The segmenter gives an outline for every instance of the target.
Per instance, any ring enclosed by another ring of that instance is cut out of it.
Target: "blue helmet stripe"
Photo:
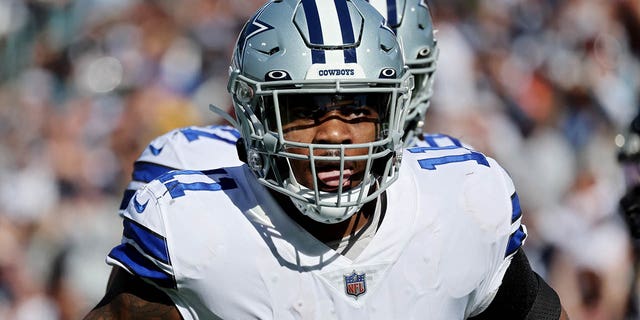
[[[307,23],[310,40],[311,43],[316,44],[320,44],[324,43],[321,24],[318,9],[316,5],[315,0],[303,0],[302,2]],[[312,49],[312,64],[321,63],[325,63],[326,61],[324,50]]]
[[[355,39],[353,27],[346,0],[334,0],[334,1],[339,18],[340,27],[342,35],[343,43],[355,43]],[[357,57],[355,48],[350,48],[345,50],[344,51],[344,55],[345,63],[357,63]]]
[[[398,21],[397,18],[396,0],[387,0],[387,16],[388,22],[386,23],[390,26],[397,26]]]

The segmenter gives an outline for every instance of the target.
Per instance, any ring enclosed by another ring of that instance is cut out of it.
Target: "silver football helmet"
[[[399,43],[393,32],[385,25],[383,17],[364,0],[281,0],[268,2],[247,22],[241,32],[234,50],[228,85],[242,137],[239,153],[262,184],[290,197],[300,212],[321,223],[338,223],[350,217],[366,203],[374,199],[397,179],[402,146],[403,127],[413,86],[413,77],[406,69]],[[292,138],[291,119],[308,121],[308,128],[323,123],[316,117],[329,111],[338,113],[345,123],[369,123],[375,130],[370,141],[362,143],[317,139],[310,141]],[[310,181],[300,178],[300,170],[311,177]],[[356,163],[361,170],[352,170]]]
[[[415,79],[415,85],[405,124],[405,135],[403,139],[406,146],[412,146],[415,138],[421,136],[425,115],[430,103],[433,92],[433,83],[439,51],[435,37],[431,14],[425,0],[368,0],[386,19],[388,25],[396,34],[403,47],[405,62]]]

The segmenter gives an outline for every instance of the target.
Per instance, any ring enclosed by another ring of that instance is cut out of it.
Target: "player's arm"
[[[489,306],[480,314],[469,319],[477,320],[488,319],[516,319],[539,320],[569,320],[568,316],[562,307],[560,300],[556,292],[535,272],[531,268],[527,258],[521,247],[515,254],[503,278],[503,280],[496,295]]]
[[[118,267],[114,267],[110,276],[105,296],[89,314],[83,320],[105,319],[182,319],[177,309],[169,297],[164,293],[152,285]]]

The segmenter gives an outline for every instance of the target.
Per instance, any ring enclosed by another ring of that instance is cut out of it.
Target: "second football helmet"
[[[234,51],[228,86],[243,139],[240,153],[261,183],[288,196],[302,213],[319,222],[334,223],[343,221],[359,210],[363,204],[375,198],[397,179],[402,145],[403,128],[414,79],[406,70],[400,46],[394,33],[385,25],[383,17],[370,5],[363,0],[281,0],[268,2],[246,23],[239,37]],[[329,101],[344,99],[349,99],[349,107],[365,105],[376,108],[377,138],[373,142],[355,144],[291,141],[283,127],[292,113],[310,117]],[[335,192],[321,191],[316,173],[327,163],[332,163],[339,172],[339,180]],[[366,163],[362,179],[358,185],[345,187],[346,165],[354,162]],[[308,169],[316,176],[311,184],[300,183],[292,169],[292,162],[308,162]],[[354,150],[366,150],[365,154],[354,156]]]
[[[433,95],[433,83],[439,51],[434,33],[434,29],[431,14],[425,0],[368,0],[386,19],[388,25],[396,34],[403,48],[405,63],[409,68],[409,72],[414,75],[415,83],[408,114],[405,124],[405,135],[403,139],[406,147],[413,145],[414,139],[422,134],[422,129],[425,115]]]

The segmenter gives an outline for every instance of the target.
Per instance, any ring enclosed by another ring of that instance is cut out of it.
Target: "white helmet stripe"
[[[347,8],[346,0],[334,0],[334,6],[321,5],[317,5],[316,0],[303,0],[302,2],[308,27],[309,37],[311,45],[326,46],[339,46],[356,43],[351,18],[348,14],[338,14],[338,12],[349,12],[342,7]],[[356,58],[355,49],[339,50],[320,50],[314,49],[312,55],[312,63],[352,63],[356,62]],[[322,22],[319,18],[322,17]]]
[[[351,17],[345,0],[334,0],[335,6],[337,11],[339,15],[339,19],[342,39],[342,44],[355,44],[355,37]],[[355,48],[351,47],[353,48],[344,50],[344,63],[356,63],[357,61]]]

